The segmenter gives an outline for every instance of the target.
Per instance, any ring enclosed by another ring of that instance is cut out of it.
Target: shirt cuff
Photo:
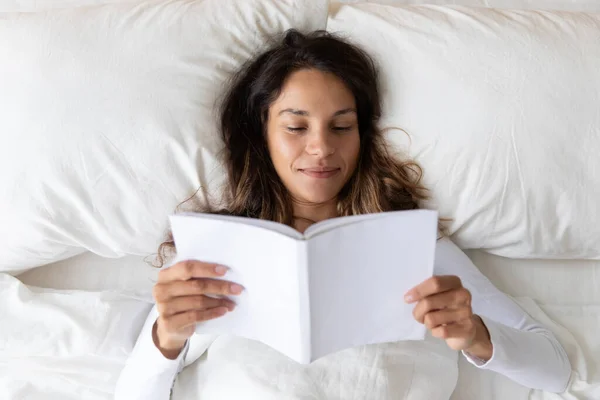
[[[495,364],[496,364],[504,358],[506,358],[502,351],[502,335],[498,325],[500,324],[485,317],[480,316],[488,331],[490,336],[490,340],[492,344],[492,355],[489,360],[486,361],[468,353],[463,350],[462,353],[469,363],[480,369],[494,369]]]

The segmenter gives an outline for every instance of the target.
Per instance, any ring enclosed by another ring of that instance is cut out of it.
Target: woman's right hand
[[[227,268],[219,265],[190,260],[180,262],[160,271],[158,275],[158,280],[153,289],[153,294],[159,316],[153,327],[152,335],[154,343],[165,357],[174,359],[178,356],[186,341],[195,331],[195,327],[197,323],[217,318],[234,309],[235,303],[226,298],[215,298],[210,296],[239,295],[243,289],[240,285],[215,278],[222,277],[227,272]]]

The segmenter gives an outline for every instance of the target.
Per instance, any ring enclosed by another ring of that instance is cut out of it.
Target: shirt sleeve
[[[125,366],[120,375],[115,390],[115,400],[166,400],[170,398],[172,388],[177,374],[182,370],[190,341],[188,340],[177,358],[173,360],[166,358],[155,345],[152,338],[152,329],[158,315],[155,305],[148,316],[131,354],[126,362]]]
[[[550,331],[532,318],[508,296],[500,291],[486,278],[460,249],[446,237],[438,241],[434,271],[436,275],[456,275],[460,277],[464,287],[471,291],[473,312],[480,316],[489,332],[493,348],[492,357],[486,362],[463,352],[467,360],[476,367],[497,372],[526,387],[558,393],[566,390],[571,374],[571,366],[564,348]]]

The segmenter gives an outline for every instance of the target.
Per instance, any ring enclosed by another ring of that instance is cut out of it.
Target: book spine
[[[298,252],[298,265],[299,299],[300,311],[299,309],[300,321],[300,332],[302,361],[303,364],[309,364],[312,360],[311,329],[310,296],[309,263],[309,240],[299,241]]]

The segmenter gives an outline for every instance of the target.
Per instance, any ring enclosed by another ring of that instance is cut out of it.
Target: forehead
[[[341,109],[355,107],[355,101],[352,93],[342,80],[333,74],[311,69],[306,69],[294,72],[287,78],[278,97],[271,106],[272,111],[278,112],[287,108],[292,108],[306,111],[310,114],[332,113]]]

